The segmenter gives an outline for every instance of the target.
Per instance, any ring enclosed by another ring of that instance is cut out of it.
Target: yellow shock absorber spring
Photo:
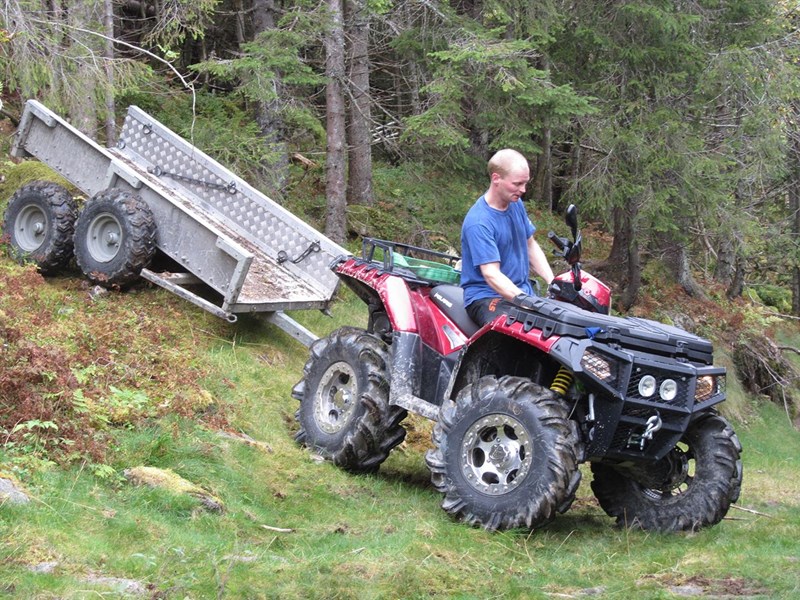
[[[550,387],[551,390],[561,394],[561,395],[565,395],[571,384],[573,379],[572,373],[563,366],[561,366]]]

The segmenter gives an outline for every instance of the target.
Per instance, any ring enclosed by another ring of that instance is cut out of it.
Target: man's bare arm
[[[550,284],[554,278],[554,274],[550,265],[544,252],[532,235],[528,240],[528,255],[530,265],[534,272],[543,278],[546,284]]]
[[[480,265],[480,270],[482,275],[488,284],[503,298],[507,300],[511,300],[518,295],[523,293],[506,275],[501,272],[499,262]]]

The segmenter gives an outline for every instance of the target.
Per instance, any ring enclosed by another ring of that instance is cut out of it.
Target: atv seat
[[[432,300],[459,328],[468,338],[473,335],[481,328],[471,318],[465,310],[463,296],[463,290],[460,286],[444,284],[434,287],[431,291],[430,296]]]

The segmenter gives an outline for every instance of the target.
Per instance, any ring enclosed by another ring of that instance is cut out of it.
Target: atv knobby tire
[[[594,477],[591,487],[601,506],[608,515],[616,518],[617,525],[659,531],[692,531],[718,523],[726,514],[731,504],[738,500],[742,482],[741,445],[731,426],[719,415],[711,415],[692,424],[680,442],[664,459],[637,472],[623,472],[603,463],[591,464]]]
[[[9,200],[4,216],[3,231],[8,235],[11,256],[20,263],[27,261],[33,261],[42,273],[51,274],[66,266],[73,255],[73,239],[74,225],[77,215],[76,202],[64,187],[55,183],[43,181],[35,181],[20,187]]]
[[[112,188],[99,193],[86,203],[77,220],[74,241],[76,262],[86,277],[94,283],[107,287],[122,287],[136,280],[142,269],[148,266],[156,251],[156,224],[151,210],[140,196],[117,188]]]
[[[522,527],[530,529],[539,527],[551,521],[557,513],[566,511],[574,499],[581,477],[578,465],[584,456],[575,423],[568,418],[568,409],[556,394],[524,378],[485,376],[460,391],[455,402],[445,401],[432,434],[434,449],[428,451],[426,458],[434,487],[445,494],[442,506],[448,513],[468,523],[492,530]]]
[[[303,379],[292,389],[292,396],[301,402],[296,415],[300,428],[295,437],[298,442],[315,450],[341,468],[354,473],[369,473],[377,471],[392,449],[404,440],[406,432],[400,423],[408,412],[398,406],[389,404],[388,362],[389,358],[387,346],[383,341],[361,329],[345,327],[313,343],[310,349],[310,357],[305,366]]]

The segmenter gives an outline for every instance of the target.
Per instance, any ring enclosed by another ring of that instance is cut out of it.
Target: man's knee
[[[469,305],[466,310],[472,319],[476,323],[481,326],[494,320],[500,314],[507,314],[512,306],[510,303],[498,297],[499,298],[489,298],[478,300]]]

